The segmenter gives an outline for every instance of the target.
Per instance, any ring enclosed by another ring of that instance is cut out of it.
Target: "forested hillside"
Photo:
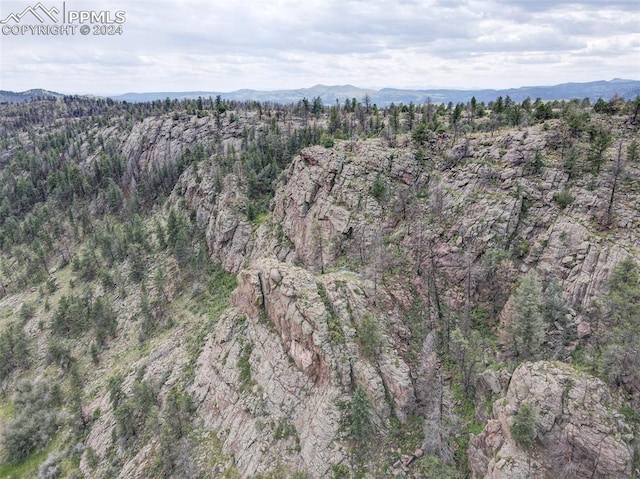
[[[0,107],[0,477],[79,478],[243,477],[630,478],[639,475],[640,370],[640,98],[558,101],[496,99],[491,102],[402,104],[379,108],[364,97],[326,106],[319,97],[288,105],[204,98],[136,104],[68,96]]]

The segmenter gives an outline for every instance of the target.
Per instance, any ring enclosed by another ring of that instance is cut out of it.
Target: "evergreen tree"
[[[627,150],[627,162],[630,164],[634,164],[636,160],[640,157],[640,147],[637,141],[635,140],[634,140],[628,145]]]
[[[190,241],[186,231],[184,227],[182,227],[178,230],[173,247],[173,253],[180,265],[184,266],[189,260],[190,254],[189,250],[190,246]]]
[[[605,160],[604,155],[606,151],[613,143],[613,135],[606,129],[602,128],[591,132],[591,142],[589,154],[589,159],[594,169],[596,176],[599,172],[601,167]]]
[[[370,399],[366,391],[362,385],[358,384],[354,393],[351,405],[351,422],[350,431],[352,438],[361,443],[365,442],[369,438],[373,431],[372,409],[373,407]]]
[[[529,451],[533,445],[537,435],[536,418],[536,412],[533,406],[528,403],[522,403],[514,418],[514,422],[511,428],[512,435],[518,445],[525,451]]]
[[[378,321],[370,312],[366,311],[362,316],[361,320],[357,328],[357,340],[364,356],[370,360],[374,361],[378,355],[383,342],[383,336],[380,330],[380,326]]]
[[[171,209],[168,216],[167,225],[167,230],[166,241],[169,247],[172,248],[176,245],[177,238],[178,233],[181,228],[180,220],[177,214],[174,209]]]
[[[516,291],[514,301],[514,313],[511,324],[513,338],[517,356],[523,360],[535,358],[538,354],[541,346],[545,338],[545,325],[542,312],[542,290],[535,270],[531,270],[524,277],[521,282]]]
[[[545,290],[545,295],[543,306],[543,311],[546,321],[551,325],[557,323],[561,326],[566,326],[566,316],[567,310],[566,303],[562,295],[563,290],[562,286],[557,278],[553,278],[549,283]]]
[[[0,332],[0,388],[6,378],[16,369],[28,366],[29,362],[29,346],[28,339],[22,327],[17,324],[10,324],[4,331]]]
[[[137,283],[141,281],[145,277],[146,267],[145,261],[146,259],[142,249],[139,244],[130,244],[128,251],[128,256],[130,268],[130,276],[131,280]]]
[[[609,291],[605,300],[605,314],[608,321],[605,337],[605,345],[602,357],[602,367],[612,381],[619,383],[637,384],[640,376],[640,267],[633,259],[627,258],[619,263],[613,270],[609,280]]]
[[[567,311],[567,305],[562,295],[563,289],[557,278],[554,278],[547,286],[544,292],[544,300],[542,306],[543,315],[546,323],[550,328],[550,332],[548,342],[553,351],[554,357],[558,358],[564,351],[564,346],[567,339],[567,321],[566,317]]]

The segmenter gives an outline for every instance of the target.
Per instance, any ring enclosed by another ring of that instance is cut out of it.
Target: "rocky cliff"
[[[304,143],[295,135],[319,131],[332,120],[295,115],[292,111],[265,112],[245,109],[164,113],[157,104],[153,115],[122,125],[88,122],[65,154],[82,158],[78,172],[90,172],[108,156],[118,171],[118,188],[98,177],[99,193],[89,199],[89,181],[81,182],[66,197],[83,199],[60,217],[61,240],[50,240],[59,252],[28,255],[19,246],[2,266],[9,279],[0,301],[3,322],[24,315],[24,329],[40,351],[31,360],[40,377],[55,378],[80,405],[61,414],[78,418],[56,436],[80,445],[54,460],[71,470],[76,462],[86,477],[357,477],[633,477],[637,472],[638,396],[624,374],[612,375],[605,369],[609,354],[627,369],[636,363],[604,348],[617,319],[633,309],[610,291],[612,273],[625,260],[640,264],[640,167],[636,158],[621,161],[639,134],[627,117],[597,120],[616,134],[596,172],[587,133],[567,151],[564,120],[554,119],[515,128],[436,128],[424,134],[391,132],[383,124],[377,134],[362,135],[303,148],[289,162],[279,153]],[[540,345],[526,358],[514,346],[514,329],[523,301],[520,287],[533,271],[540,284],[528,306],[543,319]],[[46,273],[40,285],[19,292],[17,257],[29,259]],[[18,379],[32,377],[30,369],[17,365],[5,379],[20,406]],[[64,321],[75,316],[96,322],[75,330]],[[9,428],[8,409],[0,409],[0,429]],[[8,162],[16,152],[7,149],[1,158]],[[16,136],[29,146],[28,132]],[[54,207],[42,216],[58,217]],[[36,305],[22,314],[23,304]]]
[[[493,406],[493,417],[489,419],[482,433],[472,439],[469,454],[473,477],[485,478],[566,477],[620,478],[630,478],[633,452],[630,446],[633,434],[623,415],[618,412],[619,405],[614,401],[607,386],[597,378],[579,372],[567,365],[544,362],[522,364],[514,371],[505,396],[496,400]],[[533,435],[533,446],[525,451],[513,434],[514,423],[523,404],[531,405],[534,412]]]
[[[509,265],[507,280],[514,282],[520,273],[534,267],[545,279],[559,278],[568,306],[570,337],[587,337],[591,326],[584,312],[602,293],[611,270],[620,260],[635,252],[638,244],[634,190],[625,191],[617,204],[615,228],[607,232],[595,227],[607,185],[573,184],[574,203],[562,210],[553,197],[567,186],[568,175],[556,166],[555,156],[546,144],[551,133],[537,127],[496,137],[475,137],[454,148],[442,146],[435,158],[421,158],[409,144],[389,148],[382,140],[343,142],[330,149],[319,147],[307,148],[288,168],[274,198],[272,214],[250,235],[241,213],[228,220],[228,239],[235,251],[248,250],[233,301],[247,320],[245,337],[251,354],[252,390],[262,394],[272,423],[277,424],[282,404],[304,403],[304,407],[286,409],[299,439],[298,465],[315,477],[326,475],[330,464],[339,463],[348,456],[335,401],[347,398],[354,385],[363,383],[374,404],[382,435],[390,413],[401,421],[425,414],[424,388],[433,388],[422,376],[426,373],[411,355],[426,337],[411,315],[415,297],[422,299],[424,324],[436,324],[443,309],[464,311],[466,279],[472,273],[473,294],[481,295],[482,254],[493,247],[517,251]],[[534,371],[549,370],[548,374],[529,374],[526,388],[541,401],[550,400],[547,382],[552,382],[562,411],[546,414],[539,441],[546,448],[566,440],[576,478],[588,470],[615,472],[616,477],[629,477],[631,469],[630,430],[620,422],[604,426],[604,417],[621,417],[610,402],[597,412],[585,410],[600,402],[607,387],[596,379],[541,362]],[[218,383],[228,368],[234,369],[241,349],[235,342],[227,343],[214,332],[211,340],[221,348],[205,354],[197,377],[205,384],[209,371],[218,370],[213,383]],[[256,473],[271,452],[264,441],[267,432],[244,431],[224,443],[235,452],[252,445],[251,464],[238,463],[243,473]],[[525,459],[513,442],[505,439],[493,449],[508,451],[497,455],[487,449],[485,455],[493,460],[474,461],[473,472],[480,477],[516,477],[500,471],[508,454]],[[511,403],[526,368],[522,367],[514,373],[504,407],[498,399],[487,428],[502,424],[502,434],[508,438],[508,409],[513,414],[521,401],[536,402],[525,396]],[[374,358],[367,358],[359,341],[358,324],[369,310],[379,323],[382,339]],[[555,461],[548,455],[526,467],[552,478]],[[541,151],[548,152],[539,171],[531,172],[527,163]],[[211,389],[202,407],[219,411],[218,393]],[[240,402],[217,419],[245,415]],[[276,357],[290,359],[286,373],[275,364],[266,366]],[[220,222],[209,220],[208,235],[216,236]],[[433,285],[441,289],[439,299],[426,292]],[[211,365],[222,356],[231,366]],[[279,383],[287,377],[294,382],[286,389]],[[239,259],[225,265],[232,271],[241,263]],[[513,290],[505,284],[503,304]],[[264,349],[275,341],[278,353]],[[591,427],[581,422],[584,416],[592,417]],[[516,461],[510,471],[515,471],[523,466]],[[227,377],[225,384],[238,383]]]

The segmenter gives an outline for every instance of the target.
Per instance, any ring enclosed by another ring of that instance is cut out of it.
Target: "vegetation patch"
[[[374,362],[380,352],[380,349],[383,343],[383,337],[379,323],[373,314],[366,310],[362,315],[359,323],[356,327],[357,333],[357,341],[364,356]]]
[[[575,198],[568,189],[564,189],[559,192],[554,194],[553,198],[561,209],[565,209],[574,202]]]
[[[252,343],[246,343],[242,348],[237,361],[237,366],[239,370],[239,377],[240,389],[244,391],[250,391],[255,384],[255,382],[252,377],[250,359],[253,349]]]

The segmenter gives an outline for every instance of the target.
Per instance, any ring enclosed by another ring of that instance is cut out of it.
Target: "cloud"
[[[3,36],[0,48],[0,88],[17,90],[38,87],[68,92],[115,93],[129,91],[212,90],[299,88],[319,83],[350,84],[366,87],[425,87],[442,86],[495,88],[625,77],[638,78],[637,60],[640,55],[640,8],[635,1],[584,0],[580,1],[446,0],[311,0],[303,2],[284,0],[238,0],[234,2],[195,0],[165,1],[111,0],[99,2],[98,10],[126,10],[124,35],[111,37],[77,36],[71,37]],[[24,9],[28,1],[2,1],[0,13],[3,18],[10,12]],[[96,3],[83,0],[66,0],[67,8],[96,9]]]

